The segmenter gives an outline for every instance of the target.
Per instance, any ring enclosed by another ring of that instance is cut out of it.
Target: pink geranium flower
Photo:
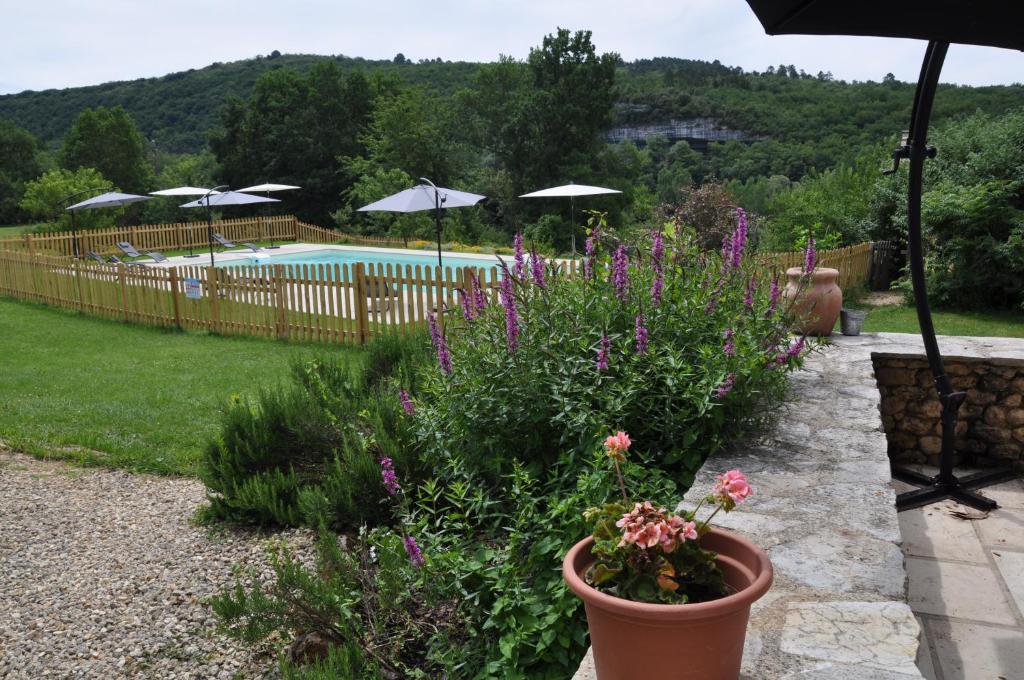
[[[628,450],[631,444],[631,440],[628,434],[623,431],[620,431],[607,437],[604,443],[604,446],[609,457],[621,461],[625,459],[625,454]]]
[[[754,492],[744,474],[738,470],[731,470],[724,473],[717,478],[713,493],[728,509],[745,500]]]

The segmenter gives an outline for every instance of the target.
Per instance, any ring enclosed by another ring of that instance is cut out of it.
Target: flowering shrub
[[[720,510],[730,511],[753,493],[742,471],[732,470],[719,476],[713,491],[694,510],[674,513],[644,500],[630,505],[624,483],[621,488],[624,503],[612,503],[586,511],[585,518],[592,526],[594,563],[585,576],[590,585],[606,593],[632,601],[671,604],[708,601],[727,595],[722,573],[716,563],[716,553],[700,548],[699,538],[707,533],[709,520]],[[630,444],[629,436],[620,432],[605,439],[605,450],[618,472]],[[704,503],[718,505],[706,521],[697,521],[696,513]]]
[[[675,475],[684,485],[707,456],[750,427],[785,389],[785,372],[796,366],[805,344],[790,345],[788,306],[781,303],[779,282],[749,262],[746,217],[738,210],[738,225],[725,239],[721,255],[700,251],[694,235],[674,224],[627,239],[614,235],[600,218],[591,223],[580,273],[568,276],[565,262],[546,261],[523,251],[521,239],[501,281],[497,304],[478,305],[479,290],[475,282],[461,294],[461,322],[446,324],[447,338],[432,324],[439,368],[424,379],[424,405],[416,415],[427,446],[438,456],[456,455],[494,482],[509,472],[513,457],[538,470],[552,463],[565,451],[579,457],[592,447],[597,433],[608,423],[628,430],[646,453],[646,461]]]

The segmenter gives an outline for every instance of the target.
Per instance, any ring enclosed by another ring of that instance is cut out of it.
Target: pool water
[[[404,271],[407,265],[414,267],[431,268],[431,274],[437,265],[437,253],[414,254],[401,252],[393,253],[377,251],[347,250],[319,250],[299,253],[276,255],[255,254],[247,258],[218,263],[217,267],[231,267],[281,264],[293,268],[297,265],[354,265],[360,262],[373,265],[391,265]],[[442,267],[449,268],[473,267],[488,269],[501,266],[497,257],[460,257],[446,254],[442,256]],[[511,258],[502,258],[509,262]]]

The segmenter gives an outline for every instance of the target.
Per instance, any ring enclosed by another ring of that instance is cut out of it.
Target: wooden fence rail
[[[152,266],[104,264],[36,251],[0,250],[0,296],[28,300],[108,318],[147,325],[328,343],[361,344],[386,330],[405,334],[423,325],[432,313],[444,324],[444,311],[458,309],[460,291],[468,289],[473,274],[496,302],[499,279],[498,268],[460,268],[369,263],[343,264],[290,264],[212,267],[197,265],[164,268]],[[839,268],[843,287],[866,284],[870,275],[871,243],[819,253],[819,265]],[[757,255],[765,268],[777,271],[802,264],[802,253],[772,253]],[[325,237],[317,227],[295,222],[300,238]],[[569,276],[576,273],[576,262],[567,262]],[[238,229],[253,227],[238,220]],[[136,243],[147,243],[139,235],[136,231]],[[228,238],[244,238],[231,233],[226,227]]]

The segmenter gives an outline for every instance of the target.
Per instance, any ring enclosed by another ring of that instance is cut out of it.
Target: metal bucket
[[[842,309],[840,315],[840,320],[841,334],[849,336],[855,336],[860,335],[867,312],[863,310]]]

